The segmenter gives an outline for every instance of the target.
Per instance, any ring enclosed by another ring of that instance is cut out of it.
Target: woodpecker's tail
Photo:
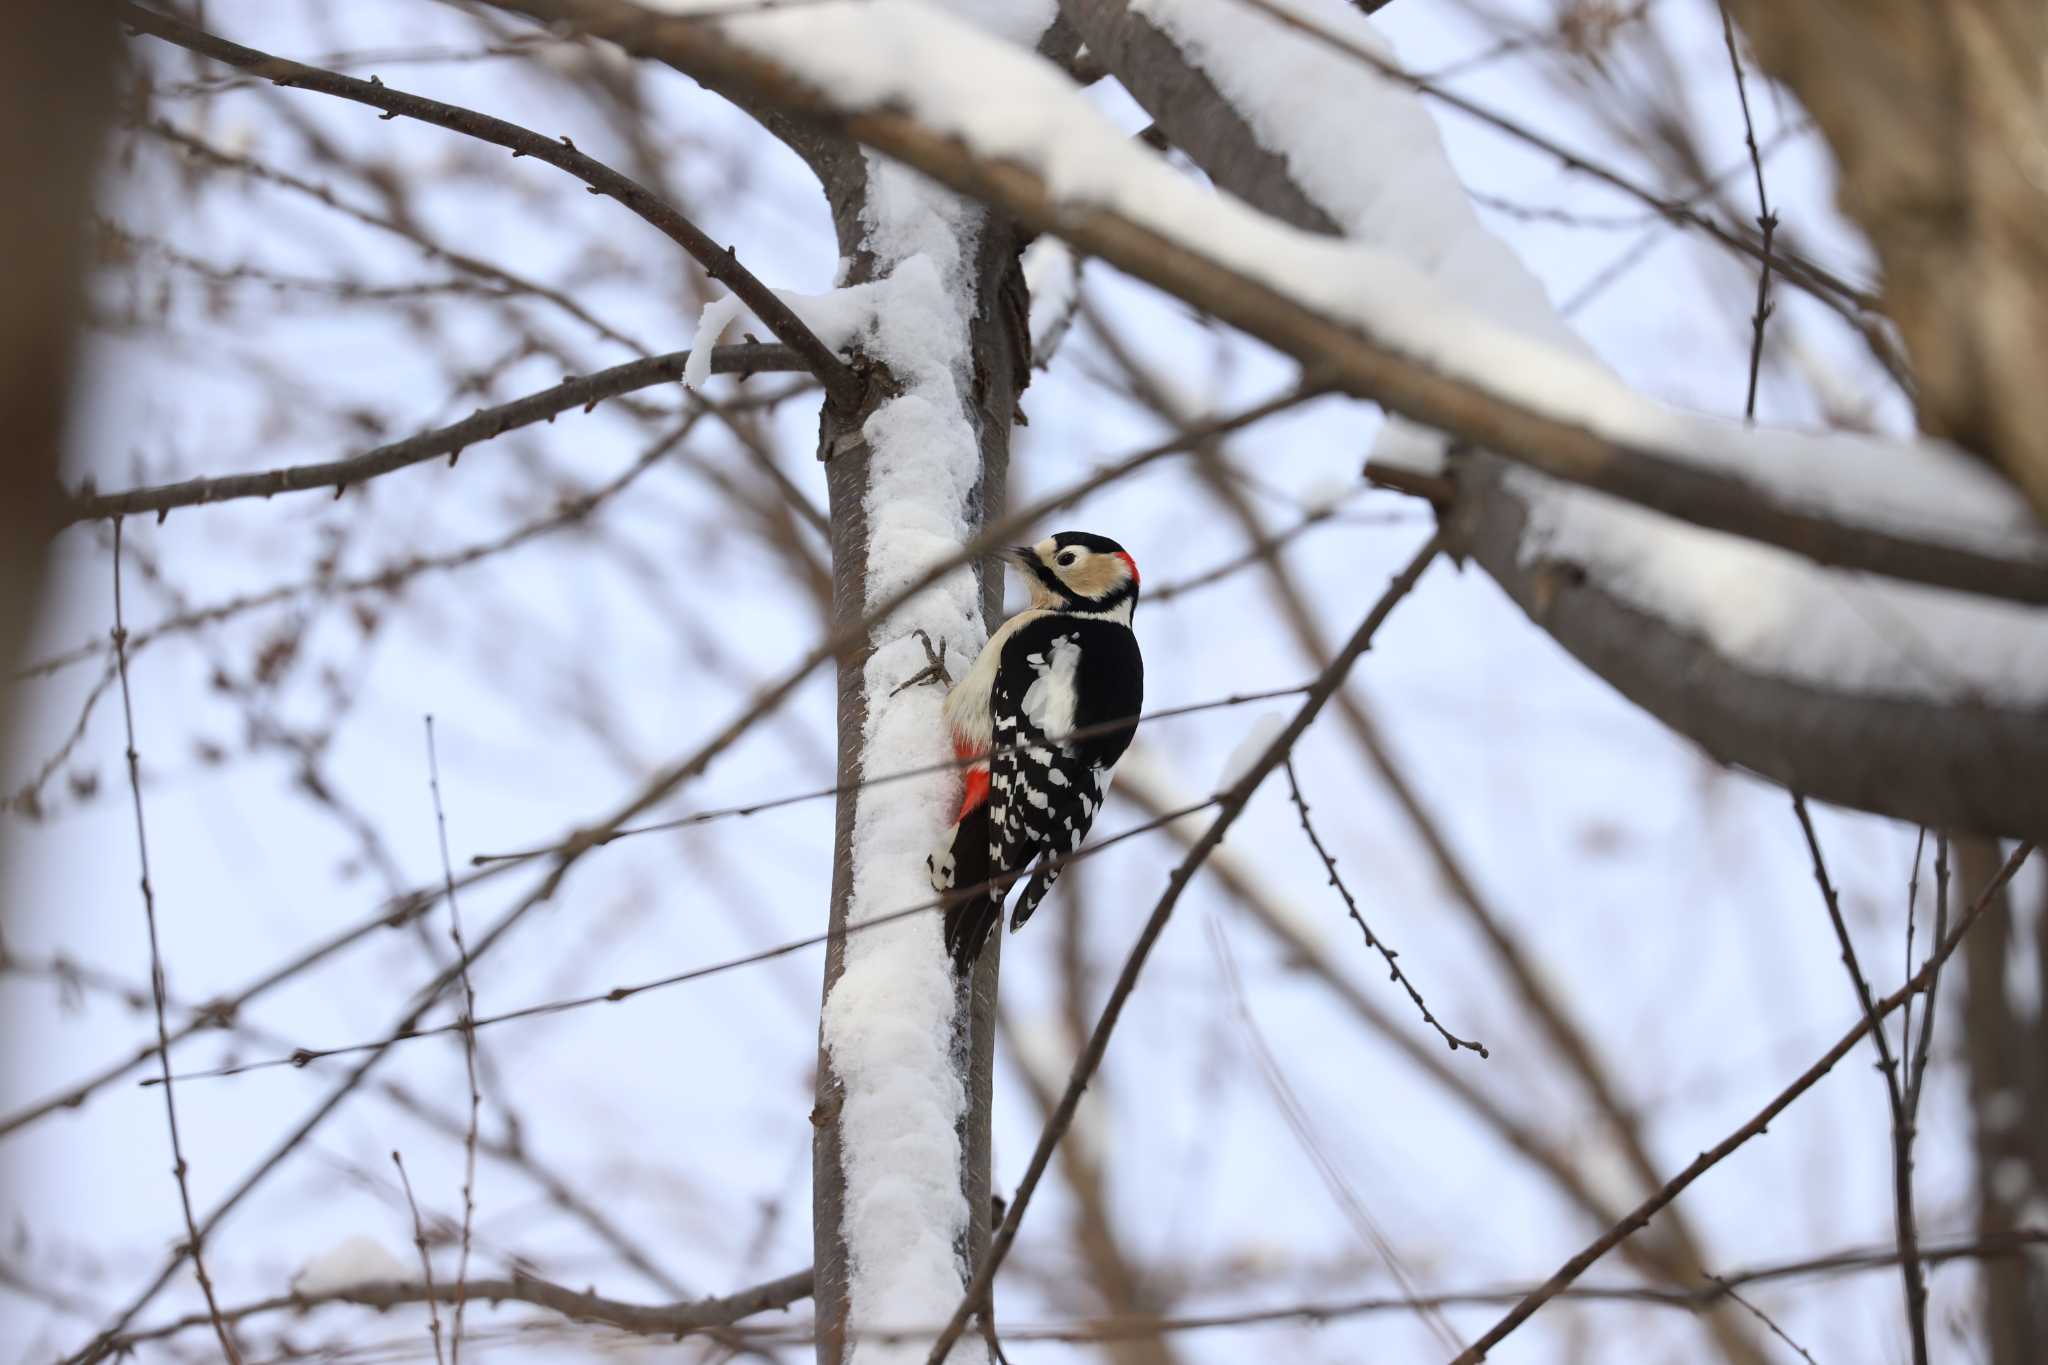
[[[1058,874],[1058,868],[1049,856],[1027,881],[1013,909],[1010,921],[1010,932],[1015,933],[1031,916],[1050,889]]]
[[[1003,890],[991,888],[992,870],[989,806],[985,801],[966,811],[952,828],[947,841],[927,860],[933,886],[945,899],[944,937],[946,949],[960,974],[970,973],[988,936],[1001,915]]]

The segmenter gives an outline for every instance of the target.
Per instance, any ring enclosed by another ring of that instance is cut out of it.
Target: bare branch
[[[343,597],[372,593],[396,596],[411,581],[427,574],[464,568],[505,553],[549,533],[587,519],[663,460],[694,428],[711,407],[700,398],[671,428],[645,447],[637,458],[613,478],[577,493],[562,493],[546,513],[489,539],[434,554],[409,553],[357,575],[343,577],[324,572],[205,606],[185,609],[129,636],[130,657],[163,638],[218,624],[251,611],[310,596]],[[77,648],[46,657],[16,672],[14,681],[50,675],[107,651],[100,642],[91,641]],[[806,380],[761,397],[772,403],[812,387]],[[46,782],[54,767],[47,762],[28,791]]]
[[[1525,1291],[1508,1287],[1293,1303],[1271,1308],[1173,1316],[1133,1315],[1089,1319],[1065,1324],[1025,1324],[1005,1330],[1013,1341],[1099,1343],[1219,1329],[1322,1322],[1386,1313],[1511,1303]],[[561,1311],[574,1320],[594,1322],[654,1339],[732,1327],[759,1313],[785,1308],[808,1296],[812,1272],[803,1271],[724,1298],[653,1308],[575,1293],[530,1277],[476,1282],[471,1296],[498,1303],[522,1303]],[[1721,1275],[1693,1289],[1630,1285],[1585,1285],[1562,1290],[1558,1297],[1582,1303],[1610,1303],[1697,1311],[1725,1300],[1742,1287],[1787,1279],[1888,1269],[1898,1261],[1895,1247],[1849,1250],[1767,1264]],[[320,1296],[279,1296],[224,1311],[231,1322],[276,1313],[304,1313],[330,1304],[356,1304],[378,1310],[426,1300],[423,1284],[367,1284]],[[2013,1258],[2048,1244],[2048,1229],[2020,1228],[1981,1237],[1929,1245],[1924,1252],[1929,1263]],[[160,1340],[208,1324],[205,1314],[194,1314],[129,1335],[123,1344]],[[759,1344],[809,1342],[812,1335],[801,1330],[752,1329],[739,1339]],[[921,1339],[914,1331],[869,1332],[867,1339],[887,1343]],[[433,1294],[445,1303],[453,1291],[444,1285]]]
[[[1890,1107],[1894,1209],[1909,1330],[1915,1365],[1929,1365],[1926,1326],[1926,1286],[1920,1270],[1912,1181],[1913,1120],[1907,1108],[1904,1078],[1877,1010],[1871,986],[1860,964],[1804,798],[1794,793],[1792,803],[1812,860],[1814,877],[1823,896],[1845,968],[1863,1010],[1878,1057]],[[1931,990],[1935,978],[1930,974],[1928,983]]]
[[[472,1281],[467,1297],[487,1302],[528,1304],[549,1310],[573,1321],[597,1323],[646,1336],[676,1338],[729,1326],[757,1314],[785,1308],[810,1296],[813,1276],[809,1269],[726,1296],[657,1306],[636,1305],[572,1290],[530,1275]],[[402,1281],[361,1284],[319,1295],[287,1295],[246,1304],[224,1313],[230,1322],[282,1312],[301,1313],[329,1304],[352,1304],[382,1310],[406,1304],[454,1302],[455,1286]],[[188,1317],[117,1337],[113,1349],[124,1352],[139,1344],[171,1337],[205,1321]]]
[[[1709,1277],[1711,1282],[1722,1288],[1729,1299],[1744,1309],[1761,1323],[1776,1337],[1797,1353],[1811,1365],[1818,1365],[1809,1352],[1789,1335],[1777,1322],[1742,1294],[1715,1277]]]
[[[625,363],[584,377],[568,377],[559,385],[477,412],[458,422],[340,460],[280,468],[258,473],[202,478],[106,494],[83,489],[66,504],[60,524],[147,512],[155,512],[160,522],[174,508],[333,487],[338,495],[370,479],[445,455],[453,462],[468,447],[580,406],[586,413],[606,398],[680,380],[690,352],[680,351]],[[795,354],[787,347],[743,344],[718,348],[714,353],[714,373],[748,374],[797,369]]]
[[[476,1037],[477,998],[468,964],[470,954],[464,938],[458,898],[448,845],[447,826],[441,791],[433,719],[429,714],[424,722],[438,846],[443,869],[444,893],[449,911],[451,940],[457,957],[465,1008],[460,1023],[469,1095],[468,1116],[464,1141],[465,1167],[460,1250],[450,1355],[451,1365],[459,1365],[464,1322],[464,1311],[475,1207],[474,1196],[481,1094],[478,1078]]]
[[[423,1222],[410,1180],[399,1151],[394,1149],[390,1155],[398,1171],[414,1227],[414,1242],[421,1265],[422,1279],[429,1311],[429,1329],[437,1365],[444,1365],[445,1359],[439,1303]],[[458,1305],[460,1301],[460,1288],[458,1284]]]
[[[1388,966],[1390,978],[1404,988],[1426,1022],[1442,1037],[1453,1052],[1462,1048],[1474,1051],[1483,1059],[1489,1056],[1488,1048],[1476,1041],[1463,1039],[1449,1032],[1433,1014],[1420,993],[1398,965],[1398,954],[1376,936],[1364,919],[1355,898],[1340,876],[1334,858],[1326,849],[1309,818],[1309,807],[1301,792],[1291,755],[1282,764],[1288,782],[1289,792],[1304,831],[1327,872],[1329,884],[1338,890],[1350,917],[1358,926],[1368,947],[1378,951]]]
[[[150,958],[150,977],[162,1073],[163,1099],[173,1159],[173,1171],[188,1239],[187,1249],[224,1357],[233,1365],[240,1365],[241,1355],[222,1316],[204,1260],[204,1238],[194,1214],[169,1065],[169,1043],[165,1006],[167,987],[159,939],[155,899],[151,882],[131,693],[127,665],[121,589],[121,523],[117,520],[114,527],[113,568],[114,625],[112,635],[116,653],[126,737],[125,757],[133,808],[140,871],[139,886],[145,917]]]
[[[1724,3],[1721,8],[1725,44],[1733,72],[1744,123],[1745,141],[1753,172],[1758,206],[1757,221],[1760,237],[1760,266],[1755,308],[1752,318],[1753,339],[1750,356],[1744,416],[1754,421],[1766,322],[1770,313],[1769,290],[1773,260],[1772,247],[1778,220],[1770,208],[1764,177],[1762,155],[1756,137],[1747,91],[1747,84],[1732,21]]]

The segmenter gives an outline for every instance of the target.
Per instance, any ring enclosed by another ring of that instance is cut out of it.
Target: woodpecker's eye
[[[1065,550],[1057,558],[1058,565],[1062,567],[1071,567],[1078,560],[1078,553],[1073,550]]]

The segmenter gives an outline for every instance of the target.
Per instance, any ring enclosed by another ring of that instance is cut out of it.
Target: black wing
[[[1114,766],[1127,747],[1142,703],[1142,662],[1132,631],[1118,623],[1053,616],[1019,631],[1007,645],[991,705],[994,725],[990,801],[991,865],[996,876],[1019,872],[1041,856],[1056,860],[1080,846],[1105,798]],[[1011,919],[1013,932],[1030,917],[1058,874],[1057,864],[1042,862],[1018,900]],[[995,895],[997,918],[1002,893]]]

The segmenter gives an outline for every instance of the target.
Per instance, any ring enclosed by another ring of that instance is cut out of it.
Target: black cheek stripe
[[[1067,601],[1073,599],[1073,593],[1035,553],[1031,558],[1032,567],[1037,577],[1046,588],[1057,597]]]

